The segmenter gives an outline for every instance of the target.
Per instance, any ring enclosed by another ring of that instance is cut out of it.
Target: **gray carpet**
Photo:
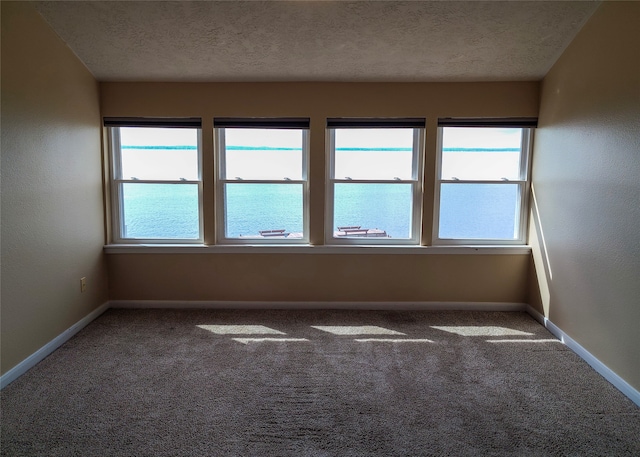
[[[537,456],[640,456],[640,409],[525,313],[445,312],[134,310],[110,310],[41,363],[1,392],[1,456]],[[223,325],[265,326],[237,328]]]

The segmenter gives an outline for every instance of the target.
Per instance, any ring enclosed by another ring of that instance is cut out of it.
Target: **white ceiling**
[[[51,26],[85,64],[98,80],[105,81],[498,81],[538,80],[543,77],[600,3],[596,1],[385,1],[272,1],[72,1],[38,2],[36,7]]]

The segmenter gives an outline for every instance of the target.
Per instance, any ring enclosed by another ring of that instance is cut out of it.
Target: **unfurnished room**
[[[640,456],[640,7],[630,1],[7,1],[1,0],[0,456]]]

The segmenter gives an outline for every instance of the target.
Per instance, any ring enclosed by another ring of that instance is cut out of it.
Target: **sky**
[[[196,148],[198,143],[197,129],[179,128],[126,128],[120,128],[122,151],[122,177],[155,180],[198,180],[198,168]],[[302,130],[278,129],[225,129],[226,153],[226,179],[240,179],[298,180],[303,179],[302,141]],[[336,140],[335,179],[413,179],[412,165],[413,129],[336,129]],[[519,156],[517,152],[470,152],[446,151],[450,148],[519,148],[521,143],[521,129],[487,128],[455,128],[444,128],[442,174],[442,179],[518,179]],[[284,148],[280,150],[242,150],[241,147]],[[376,148],[376,151],[352,151],[353,148]],[[191,149],[160,149],[164,147],[187,146]]]

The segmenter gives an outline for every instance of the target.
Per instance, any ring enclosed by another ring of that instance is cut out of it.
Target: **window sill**
[[[519,255],[531,253],[531,247],[526,245],[510,246],[474,246],[470,245],[448,246],[397,246],[363,245],[338,246],[334,245],[234,245],[213,245],[209,246],[196,244],[183,245],[157,244],[113,244],[104,246],[104,253],[109,254],[336,254],[340,255],[349,254],[365,255],[369,254],[380,255],[474,255]]]

